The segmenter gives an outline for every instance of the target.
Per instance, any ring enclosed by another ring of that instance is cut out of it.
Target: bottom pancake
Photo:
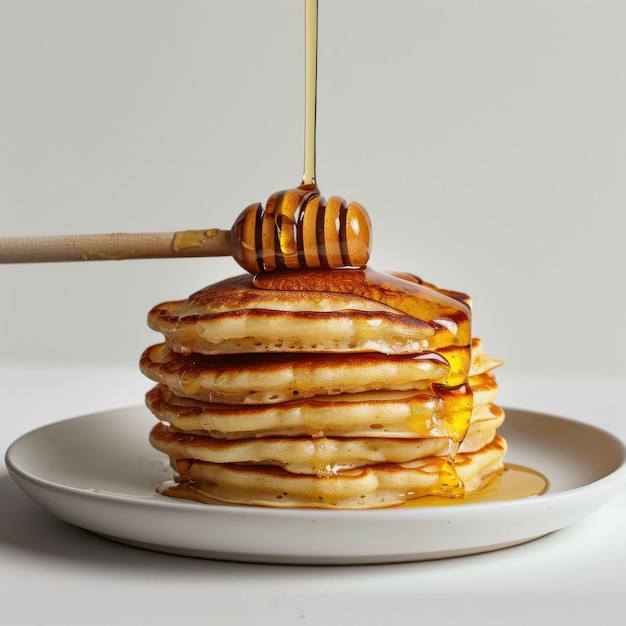
[[[177,459],[175,464],[178,475],[177,484],[172,486],[164,485],[160,491],[168,495],[211,503],[217,502],[278,507],[299,507],[337,509],[365,509],[397,506],[409,500],[430,495],[458,494],[460,486],[467,493],[479,490],[504,469],[503,460],[506,450],[506,441],[497,434],[491,442],[475,452],[457,454],[453,465],[447,456],[430,456],[404,463],[382,463],[338,472],[329,476],[291,473],[280,467],[249,464],[221,464],[189,459]]]

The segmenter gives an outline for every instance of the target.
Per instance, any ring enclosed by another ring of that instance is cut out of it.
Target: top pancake
[[[433,314],[430,318],[410,315],[384,303],[355,293],[329,290],[307,290],[306,285],[295,290],[255,288],[253,276],[246,274],[229,278],[198,291],[185,300],[165,302],[154,307],[148,315],[148,326],[163,334],[166,343],[173,351],[186,354],[193,352],[206,355],[266,352],[379,352],[387,354],[414,354],[430,349],[435,345],[449,345],[450,325]],[[409,289],[421,289],[438,301],[450,302],[450,309],[466,307],[468,299],[462,294],[437,289],[407,275],[386,275],[387,279]]]

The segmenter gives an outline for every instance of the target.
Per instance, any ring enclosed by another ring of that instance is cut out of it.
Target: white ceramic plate
[[[172,474],[164,456],[152,449],[146,438],[154,419],[143,406],[75,418],[45,426],[21,437],[7,450],[6,463],[12,477],[28,496],[58,518],[121,543],[181,555],[252,562],[312,564],[354,564],[415,561],[473,554],[520,544],[575,523],[607,502],[626,482],[625,448],[621,441],[609,433],[575,421],[516,409],[506,409],[506,423],[500,431],[508,441],[507,463],[524,465],[542,473],[549,479],[549,489],[543,495],[511,500],[443,506],[352,511],[301,509],[296,510],[240,506],[212,506],[160,496],[153,488]]]

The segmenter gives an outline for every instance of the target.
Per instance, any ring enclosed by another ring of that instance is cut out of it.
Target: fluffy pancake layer
[[[496,432],[505,415],[494,402],[498,389],[492,370],[501,363],[490,357],[476,338],[466,348],[456,326],[462,326],[466,295],[438,290],[409,275],[387,281],[376,274],[373,282],[384,303],[362,296],[361,275],[344,274],[357,286],[350,293],[319,289],[320,274],[311,274],[317,289],[280,290],[255,287],[250,276],[230,278],[191,295],[188,300],[164,303],[153,308],[148,317],[150,327],[164,334],[165,342],[146,349],[139,363],[144,374],[158,384],[146,394],[146,404],[160,421],[149,434],[152,445],[169,457],[179,476],[177,486],[166,489],[168,495],[199,500],[284,507],[365,508],[392,506],[423,495],[453,495],[478,489],[502,469],[506,443]],[[428,304],[393,306],[405,289],[415,301],[423,293]],[[406,311],[429,311],[421,318]]]
[[[146,404],[154,414],[177,430],[199,434],[206,434],[218,439],[233,439],[258,437],[329,436],[350,436],[385,438],[446,437],[458,440],[461,435],[457,423],[457,413],[445,411],[444,403],[439,397],[427,392],[395,392],[385,391],[325,396],[266,405],[243,405],[208,403],[177,395],[165,385],[159,384],[146,394]],[[491,401],[497,394],[497,385],[493,376],[487,373],[471,379],[481,386],[474,398],[472,420],[479,421],[491,418]]]
[[[448,481],[462,480],[467,492],[481,490],[502,467],[502,459],[506,451],[506,441],[497,435],[491,442],[476,452],[457,454],[453,468],[445,456],[430,456],[404,463],[376,464],[323,476],[312,474],[296,474],[277,467],[211,463],[195,460],[179,461],[176,465],[181,478],[178,486],[163,491],[175,497],[188,497],[209,503],[217,502],[284,507],[366,509],[396,506],[412,499],[436,494],[443,495],[448,487]]]
[[[163,343],[145,350],[140,362],[143,373],[154,381],[164,383],[177,394],[209,402],[258,404],[283,402],[298,397],[302,398],[385,389],[392,390],[428,389],[428,381],[441,379],[449,373],[449,366],[443,358],[433,353],[410,355],[384,355],[377,353],[344,354],[340,359],[322,354],[303,353],[251,354],[243,358],[239,355],[199,355],[185,356],[174,352]]]
[[[215,354],[274,352],[378,352],[386,354],[412,354],[422,352],[447,330],[432,320],[419,319],[378,301],[349,293],[326,291],[255,289],[252,275],[240,275],[209,286],[193,294],[186,300],[166,302],[153,307],[148,316],[148,326],[163,334],[166,343],[173,351],[182,353]],[[397,274],[397,279],[416,288],[425,285],[414,276]],[[442,292],[463,301],[469,300],[464,294],[448,291]]]

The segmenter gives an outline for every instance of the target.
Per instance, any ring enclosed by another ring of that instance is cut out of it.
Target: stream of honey
[[[317,53],[318,31],[318,0],[305,0],[305,109],[304,168],[302,186],[315,186],[316,180],[316,119],[317,97]]]

